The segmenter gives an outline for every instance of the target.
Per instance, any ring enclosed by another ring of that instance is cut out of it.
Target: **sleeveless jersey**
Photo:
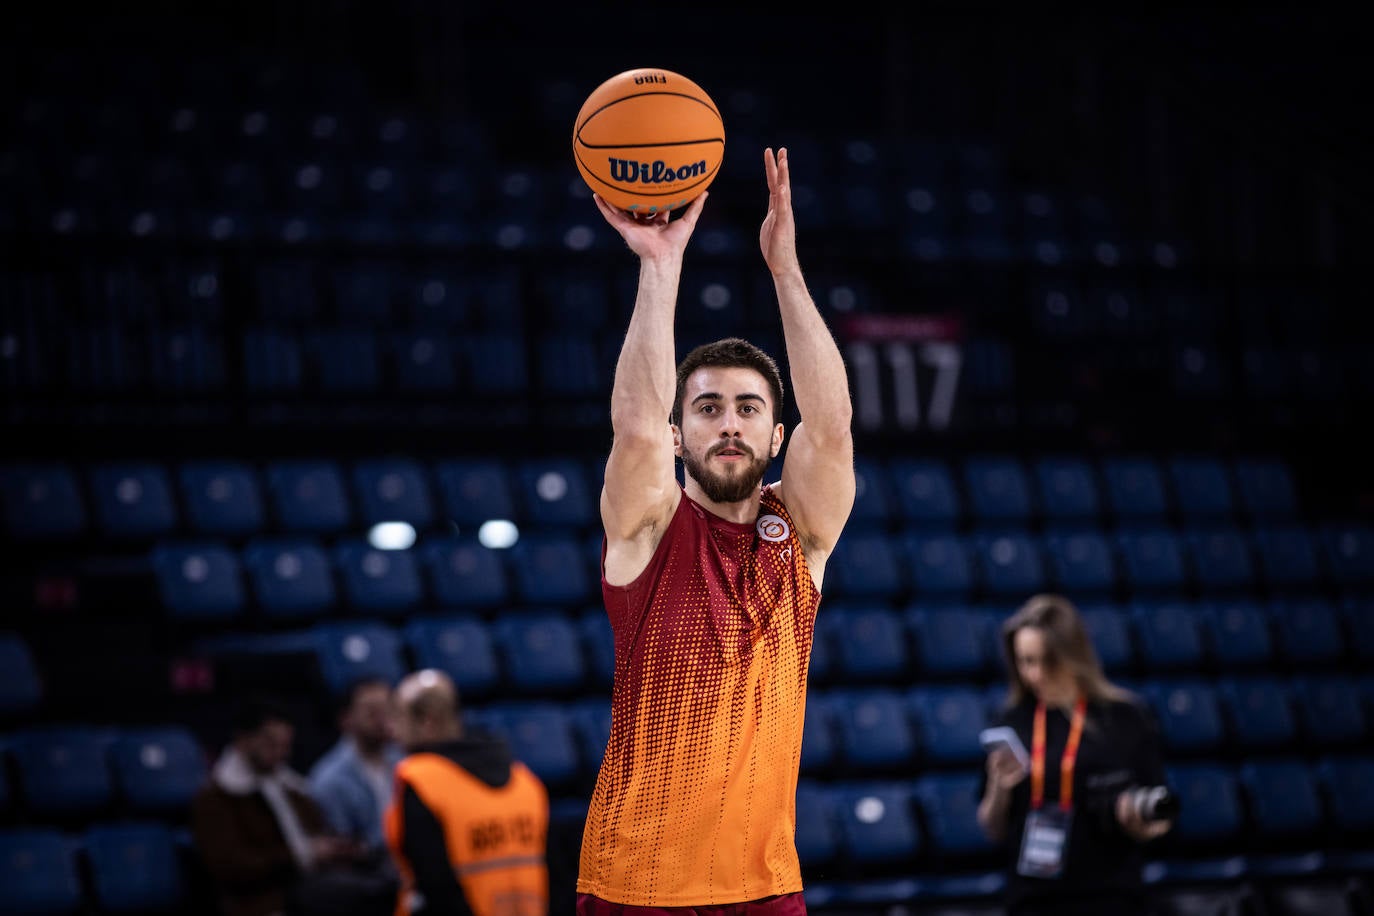
[[[441,824],[454,873],[474,916],[545,916],[548,910],[548,875],[545,857],[549,811],[547,791],[542,783],[524,764],[513,762],[510,779],[504,786],[492,787],[441,754],[419,753],[403,759],[396,769],[396,783],[409,785]],[[408,916],[412,876],[401,850],[404,827],[400,808],[394,802],[387,811],[386,834],[403,881],[395,916]]]
[[[603,583],[603,596],[614,634],[615,666],[610,737],[589,808],[581,853],[578,891],[617,903],[646,906],[685,906],[741,902],[803,889],[795,845],[795,800],[805,708],[807,672],[819,597],[789,515],[770,487],[764,487],[758,520],[750,524],[731,523],[710,513],[684,495],[647,568],[627,587]]]

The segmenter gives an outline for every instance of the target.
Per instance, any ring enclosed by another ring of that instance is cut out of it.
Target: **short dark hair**
[[[237,703],[233,714],[232,727],[235,734],[248,734],[257,731],[269,722],[278,721],[294,725],[294,717],[283,702],[274,697],[262,695],[251,695],[243,698]]]
[[[781,420],[783,408],[783,385],[780,371],[775,360],[759,347],[741,338],[731,337],[697,346],[684,357],[677,368],[675,397],[670,419],[673,425],[681,427],[686,380],[697,370],[704,367],[745,368],[758,372],[768,383],[773,403],[773,419],[775,423]]]
[[[364,689],[381,686],[390,692],[392,686],[389,680],[379,675],[364,675],[351,680],[335,698],[335,713],[339,716],[343,715],[352,707],[358,696]]]

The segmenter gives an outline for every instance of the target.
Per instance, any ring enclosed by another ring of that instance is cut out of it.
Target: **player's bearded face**
[[[737,438],[715,441],[701,456],[683,444],[681,451],[685,470],[698,484],[708,498],[715,502],[730,503],[743,501],[757,492],[771,458],[766,452],[760,455],[751,447]],[[711,460],[727,450],[732,450],[742,456],[744,460],[726,462]]]

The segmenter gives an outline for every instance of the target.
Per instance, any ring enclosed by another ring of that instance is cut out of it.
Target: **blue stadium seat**
[[[1240,785],[1236,773],[1228,767],[1210,762],[1173,764],[1167,767],[1167,782],[1180,798],[1179,814],[1169,841],[1189,849],[1206,848],[1226,849],[1242,837],[1245,825],[1240,796]]]
[[[986,674],[996,661],[987,653],[991,642],[986,628],[987,618],[975,608],[961,605],[945,606],[912,605],[903,611],[904,622],[910,633],[917,670],[926,675],[976,678]]]
[[[1345,656],[1345,640],[1337,611],[1331,603],[1321,598],[1274,600],[1269,604],[1269,614],[1277,648],[1281,657],[1291,664],[1302,667],[1320,666],[1340,661]]]
[[[1289,519],[1296,515],[1298,503],[1294,482],[1287,464],[1279,458],[1236,458],[1232,467],[1240,503],[1252,520],[1276,520]]]
[[[378,677],[392,684],[397,683],[406,671],[400,636],[390,627],[378,621],[361,620],[354,622],[335,622],[318,624],[309,632],[319,660],[321,675],[328,690],[339,696],[355,681],[364,677]]]
[[[1333,581],[1340,586],[1365,586],[1374,581],[1374,525],[1352,522],[1348,523],[1328,523],[1321,527],[1320,534],[1328,570]]]
[[[1357,684],[1349,676],[1337,674],[1315,674],[1296,677],[1292,682],[1293,696],[1301,715],[1308,746],[1332,749],[1363,744],[1370,735],[1370,730]]]
[[[834,728],[832,704],[829,695],[812,690],[806,702],[803,738],[801,751],[800,770],[803,774],[811,775],[829,773],[837,761],[839,754]]]
[[[18,795],[31,815],[38,819],[62,820],[98,815],[110,808],[115,798],[107,758],[112,733],[96,728],[75,725],[37,727],[12,734],[7,741],[17,777]]]
[[[587,468],[574,458],[559,459],[527,459],[519,464],[516,477],[521,503],[529,520],[537,524],[549,526],[569,526],[585,528],[598,524],[600,518],[598,509],[599,487],[593,488]]]
[[[8,827],[0,830],[0,887],[4,887],[4,904],[11,912],[64,916],[78,912],[84,900],[73,845],[59,830],[48,827]]]
[[[1120,529],[1117,538],[1126,583],[1135,591],[1175,591],[1184,587],[1189,580],[1183,544],[1176,533],[1165,527],[1132,527]]]
[[[593,698],[572,702],[567,707],[579,746],[585,772],[590,776],[599,770],[609,742],[611,730],[611,704],[609,698]]]
[[[1033,499],[1033,491],[1028,471],[1020,460],[1009,456],[980,455],[967,458],[963,466],[963,476],[972,514],[979,521],[985,523],[1024,523],[1029,521],[1037,508]]]
[[[963,519],[963,500],[948,466],[941,461],[926,459],[895,459],[888,464],[892,485],[903,523],[906,527],[952,527]]]
[[[458,385],[458,370],[454,344],[451,338],[442,333],[421,330],[393,335],[389,341],[388,355],[394,375],[394,385],[399,392],[427,395],[443,395],[452,393]]]
[[[502,606],[507,603],[510,596],[503,552],[484,546],[474,537],[460,536],[427,541],[420,547],[422,562],[427,570],[436,599],[441,606],[457,608]]]
[[[317,543],[306,538],[256,538],[244,547],[243,562],[250,579],[254,595],[266,614],[271,617],[294,618],[314,616],[326,612],[336,601],[336,592],[329,557]]]
[[[157,535],[172,532],[178,524],[178,515],[172,486],[165,468],[152,463],[122,463],[101,465],[92,469],[90,477],[96,512],[102,531],[111,536],[122,537]]]
[[[1043,591],[1047,583],[1043,561],[1037,539],[1023,531],[1008,531],[997,533],[981,533],[973,536],[973,548],[980,583],[987,592],[996,596],[1028,596]]]
[[[1271,676],[1257,675],[1242,677],[1223,677],[1217,683],[1218,695],[1226,714],[1237,747],[1247,754],[1258,752],[1287,749],[1296,745],[1299,734],[1286,680]]]
[[[362,461],[355,465],[352,476],[360,519],[366,525],[397,521],[409,523],[418,530],[424,530],[431,525],[434,515],[430,486],[425,468],[417,461],[401,459]]]
[[[163,606],[175,616],[186,619],[222,620],[236,617],[244,607],[245,599],[239,555],[224,544],[212,543],[173,543],[156,545],[151,558]]]
[[[1200,753],[1214,753],[1222,749],[1225,739],[1225,727],[1215,689],[1204,681],[1193,679],[1178,679],[1165,681],[1148,681],[1142,687],[1142,693],[1149,701],[1158,719],[1166,750],[1181,756]]]
[[[1189,456],[1173,456],[1168,461],[1168,470],[1182,515],[1191,520],[1229,521],[1235,508],[1229,465],[1219,456]]]
[[[582,773],[582,760],[579,750],[576,729],[569,713],[559,703],[510,703],[488,707],[484,710],[485,720],[494,731],[508,740],[514,757],[525,764],[548,785],[551,792],[557,792],[568,787]]]
[[[921,686],[913,688],[906,693],[911,719],[925,760],[934,767],[981,763],[985,756],[978,737],[986,722],[986,708],[982,691],[970,684]]]
[[[344,395],[366,395],[378,392],[381,387],[382,369],[379,342],[373,332],[359,329],[334,327],[328,329],[305,332],[303,339],[303,347],[315,389],[325,396]]]
[[[1168,514],[1170,507],[1169,495],[1165,485],[1164,473],[1158,461],[1147,457],[1116,456],[1102,459],[1101,466],[1110,511],[1121,521],[1161,520]]]
[[[1349,596],[1342,603],[1340,611],[1348,634],[1347,647],[1356,660],[1366,665],[1374,661],[1374,598]]]
[[[865,604],[860,606],[839,605],[818,616],[817,624],[836,651],[834,660],[838,669],[837,674],[844,682],[855,683],[894,680],[908,675],[910,663],[905,631],[900,616],[886,606]]]
[[[1087,459],[1070,456],[1043,456],[1035,461],[1033,467],[1038,489],[1038,503],[1045,518],[1057,521],[1089,521],[1097,518],[1102,508],[1099,484],[1095,468]]]
[[[455,458],[439,462],[434,470],[443,495],[445,512],[449,520],[457,524],[464,534],[475,533],[476,527],[489,520],[499,519],[511,521],[519,521],[511,476],[501,461],[476,458]]]
[[[977,821],[979,773],[975,770],[944,773],[924,773],[914,780],[914,793],[921,809],[931,852],[948,862],[956,862],[994,854],[998,847],[986,837]]]
[[[187,887],[182,873],[176,841],[170,827],[161,821],[103,823],[92,826],[84,834],[85,855],[89,864],[95,901],[104,913],[159,914],[177,912],[187,897]]]
[[[1267,666],[1275,656],[1269,617],[1260,605],[1247,598],[1227,601],[1205,602],[1199,606],[1199,621],[1206,638],[1209,654],[1220,669],[1227,670]]]
[[[208,774],[208,766],[205,752],[192,732],[187,727],[169,726],[125,729],[116,734],[110,746],[110,764],[117,790],[126,811],[139,816],[180,817],[189,810],[192,798]]]
[[[944,531],[909,532],[900,536],[902,551],[910,572],[913,587],[917,595],[946,596],[962,596],[970,594],[974,587],[974,569],[967,542],[960,534]]]
[[[1175,601],[1144,601],[1133,604],[1131,611],[1143,666],[1150,672],[1177,670],[1192,671],[1201,668],[1205,658],[1204,647],[1196,609],[1189,604]]]
[[[1249,826],[1257,836],[1268,842],[1298,839],[1315,843],[1323,823],[1323,812],[1316,778],[1311,768],[1302,760],[1295,758],[1269,758],[1246,762],[1240,768],[1240,781],[1248,802]]]
[[[909,771],[915,762],[918,749],[905,704],[898,691],[884,688],[835,690],[830,693],[830,703],[842,762],[850,772],[874,772],[898,769]]]
[[[331,533],[344,529],[352,521],[352,512],[341,469],[334,463],[322,461],[282,461],[269,464],[266,474],[276,519],[282,528],[291,532]]]
[[[882,526],[897,515],[894,507],[895,495],[892,490],[890,472],[879,460],[859,457],[855,461],[856,491],[855,503],[850,516],[850,524]]]
[[[1254,550],[1262,577],[1272,587],[1302,586],[1311,588],[1319,586],[1322,577],[1317,540],[1306,526],[1295,523],[1277,525],[1261,525],[1252,529]]]
[[[493,624],[493,637],[504,663],[503,667],[513,688],[527,693],[554,694],[582,689],[587,678],[587,671],[576,629],[567,616],[555,610],[533,608],[516,615],[502,617]]]
[[[838,542],[832,556],[834,562],[827,564],[825,582],[828,595],[854,599],[896,599],[905,589],[904,565],[900,547],[895,538],[882,531],[858,529],[847,532]]]
[[[1240,528],[1228,526],[1191,530],[1186,534],[1185,543],[1190,554],[1194,574],[1200,586],[1206,589],[1248,589],[1256,583],[1255,573],[1248,543]]]
[[[795,841],[797,854],[803,868],[808,870],[830,866],[838,860],[840,840],[836,817],[836,802],[833,790],[825,784],[803,778],[798,784],[796,806],[796,828]]]
[[[1112,548],[1105,535],[1097,530],[1051,531],[1042,537],[1042,551],[1048,561],[1050,578],[1059,592],[1076,596],[1080,600],[1096,594],[1110,593],[1117,585],[1116,563]]]
[[[479,699],[490,695],[496,690],[501,678],[497,652],[486,625],[477,616],[457,614],[431,618],[414,618],[404,625],[402,636],[416,669],[433,668],[444,672],[452,678],[463,697]]]
[[[593,607],[580,614],[575,622],[581,641],[581,645],[588,672],[592,679],[603,687],[608,688],[614,683],[615,651],[613,632],[607,613],[600,607]]]
[[[5,530],[14,538],[42,538],[75,536],[86,531],[88,522],[85,504],[76,475],[69,466],[60,464],[5,467],[0,473],[0,492],[3,496]]]
[[[843,855],[862,873],[887,865],[912,862],[924,849],[924,838],[914,810],[913,790],[908,784],[897,782],[857,782],[836,786],[837,813]]]
[[[1136,665],[1136,644],[1132,634],[1128,612],[1112,604],[1106,603],[1084,603],[1080,608],[1080,613],[1100,663],[1108,674],[1119,675],[1131,671]]]
[[[207,534],[226,535],[244,535],[262,532],[266,527],[266,514],[260,485],[255,469],[243,462],[222,460],[190,462],[179,467],[178,477],[189,523],[194,530]]]
[[[1316,766],[1317,779],[1326,799],[1326,810],[1330,823],[1349,839],[1367,836],[1374,831],[1374,793],[1369,790],[1374,784],[1374,757],[1365,751],[1339,754],[1327,754],[1318,759]]]
[[[559,330],[540,335],[536,343],[538,358],[536,365],[536,379],[541,396],[554,399],[587,398],[609,387],[609,381],[603,377],[604,360],[600,353],[596,334],[588,331]]]
[[[479,395],[498,397],[521,395],[529,391],[531,384],[523,336],[517,332],[510,330],[468,334],[461,338],[461,360],[470,368],[466,383]],[[518,319],[522,309],[518,307],[509,311]]]
[[[4,677],[0,679],[0,717],[18,716],[36,710],[43,700],[45,689],[33,652],[21,634],[14,632],[0,632],[0,671],[4,671]]]
[[[593,597],[593,583],[583,546],[571,531],[563,533],[554,528],[523,536],[507,553],[518,596],[527,604],[580,604]]]
[[[402,614],[420,605],[426,596],[414,553],[409,550],[380,550],[359,539],[348,539],[336,545],[333,552],[334,565],[342,582],[342,590],[350,606],[356,610],[389,614]]]

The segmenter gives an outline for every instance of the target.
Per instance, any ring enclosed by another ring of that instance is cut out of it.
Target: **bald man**
[[[396,769],[394,797],[386,815],[387,841],[403,881],[396,916],[432,914],[484,916],[547,916],[549,896],[546,856],[549,815],[547,788],[525,765],[513,759],[506,742],[465,733],[455,684],[445,673],[427,668],[405,677],[395,690],[398,736],[407,753]]]

